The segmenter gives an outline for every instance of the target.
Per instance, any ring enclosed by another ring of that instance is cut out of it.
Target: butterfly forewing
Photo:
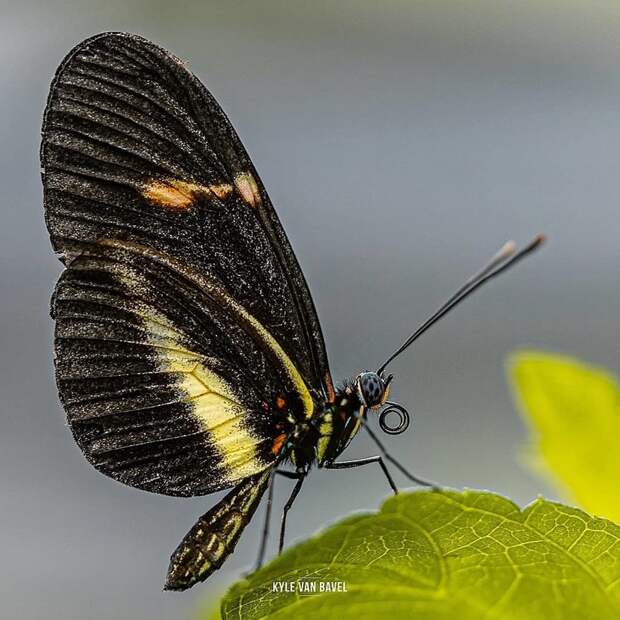
[[[67,264],[100,239],[122,239],[154,248],[209,278],[252,315],[283,348],[313,394],[329,398],[333,393],[321,331],[306,283],[276,214],[246,152],[222,110],[212,96],[178,59],[151,43],[131,34],[107,33],[83,42],[68,55],[56,74],[49,97],[43,129],[42,159],[47,223],[54,247]],[[261,375],[252,369],[231,379],[236,387],[260,383]],[[134,358],[138,365],[145,363],[136,352]]]

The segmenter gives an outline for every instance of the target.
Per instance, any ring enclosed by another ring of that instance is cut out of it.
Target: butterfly
[[[106,32],[83,41],[66,56],[53,79],[43,122],[41,156],[46,221],[54,250],[65,265],[52,297],[51,314],[55,322],[55,368],[58,390],[74,439],[92,466],[121,483],[152,492],[175,496],[199,496],[230,488],[228,494],[196,522],[171,557],[164,588],[181,591],[209,577],[229,556],[266,492],[267,508],[258,566],[265,553],[275,475],[296,480],[282,515],[279,546],[282,551],[287,514],[312,467],[337,469],[371,465],[380,467],[394,493],[398,491],[386,463],[393,465],[412,482],[426,485],[391,456],[368,423],[376,415],[383,431],[393,434],[405,431],[410,417],[405,407],[387,400],[393,376],[385,372],[389,364],[457,303],[541,245],[542,235],[518,252],[510,241],[374,371],[364,371],[335,389],[315,307],[306,281],[262,182],[231,124],[211,94],[178,58],[138,35]],[[337,459],[362,428],[376,443],[379,455],[357,460]]]

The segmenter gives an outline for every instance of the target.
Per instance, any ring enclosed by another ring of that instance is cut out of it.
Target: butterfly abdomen
[[[168,590],[184,590],[205,579],[222,565],[225,560],[233,551],[245,527],[252,517],[260,502],[272,474],[270,468],[265,471],[244,480],[238,485],[220,502],[199,519],[185,537],[172,555],[164,588]]]

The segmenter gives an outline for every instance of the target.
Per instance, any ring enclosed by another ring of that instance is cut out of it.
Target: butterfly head
[[[379,414],[379,424],[382,430],[389,434],[400,434],[408,428],[411,419],[406,409],[400,405],[387,400],[394,375],[365,371],[357,376],[354,383],[357,394],[363,407],[368,410],[381,410]],[[397,416],[396,424],[388,423],[388,417]]]

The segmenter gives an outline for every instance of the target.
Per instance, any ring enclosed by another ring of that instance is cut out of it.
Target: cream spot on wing
[[[257,207],[261,202],[260,193],[256,181],[251,173],[247,172],[237,174],[234,178],[234,182],[238,192],[246,203],[253,207]]]
[[[186,209],[196,202],[197,198],[204,197],[215,196],[220,200],[225,199],[232,191],[232,186],[227,183],[208,185],[202,185],[173,179],[164,181],[158,180],[154,180],[144,185],[142,191],[142,195],[151,203],[158,206],[176,209]]]

